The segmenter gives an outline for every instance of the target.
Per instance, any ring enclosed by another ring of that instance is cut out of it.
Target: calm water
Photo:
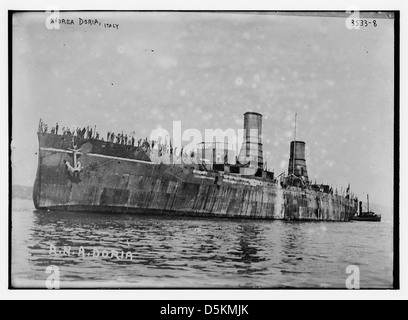
[[[196,218],[143,215],[125,215],[35,211],[31,200],[13,200],[12,224],[12,284],[16,287],[45,287],[46,280],[50,275],[45,269],[51,265],[59,267],[60,287],[135,287],[160,288],[164,287],[211,288],[344,288],[347,277],[346,268],[350,265],[356,265],[360,270],[360,288],[392,288],[392,272],[392,222],[384,221],[380,223],[360,222],[341,223],[331,222],[293,222]],[[57,254],[65,246],[71,246],[70,255]],[[102,250],[110,254],[102,258]],[[112,251],[120,254],[111,258]],[[83,251],[77,256],[82,246]]]

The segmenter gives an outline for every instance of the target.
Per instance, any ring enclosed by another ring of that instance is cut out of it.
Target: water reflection
[[[374,284],[389,283],[390,276],[383,275],[390,270],[389,250],[378,251],[380,237],[382,245],[389,240],[386,232],[380,232],[379,226],[371,225],[308,223],[228,219],[213,219],[144,215],[128,215],[95,213],[45,212],[28,209],[13,213],[13,275],[17,277],[44,281],[47,276],[44,269],[51,264],[60,267],[63,283],[74,283],[87,281],[96,285],[110,283],[114,287],[129,285],[137,287],[315,287],[321,284],[344,285],[344,274],[343,265],[358,264],[370,269],[365,273]],[[95,248],[100,251],[132,252],[132,259],[117,259],[110,257],[93,257],[92,252]],[[62,249],[71,246],[71,256],[50,254],[50,245]],[[80,246],[90,255],[78,256]],[[367,248],[367,241],[374,244]],[[368,228],[366,233],[361,228]]]
[[[304,245],[305,241],[304,236],[304,227],[298,222],[285,223],[285,227],[283,230],[283,235],[280,240],[281,240],[281,264],[285,265],[294,266],[300,263],[304,254]]]
[[[265,270],[267,267],[260,267],[260,263],[266,260],[266,257],[261,256],[259,252],[262,251],[263,241],[264,239],[260,236],[261,230],[260,225],[249,222],[245,222],[240,224],[237,229],[238,237],[237,241],[239,250],[231,253],[237,257],[235,266],[237,269],[238,273],[248,275]]]
[[[34,223],[31,231],[30,260],[34,265],[42,267],[53,260],[61,265],[74,266],[84,265],[84,260],[77,257],[57,256],[50,254],[51,245],[61,250],[65,247],[71,247],[71,252],[77,253],[80,247],[84,247],[85,253],[92,253],[95,248],[100,252],[105,251],[132,251],[132,263],[158,269],[185,270],[190,268],[208,272],[217,272],[215,266],[234,266],[239,274],[251,274],[267,269],[260,264],[268,259],[260,254],[265,240],[261,235],[262,231],[261,224],[246,220],[242,221],[230,221],[222,219],[211,220],[203,219],[188,219],[160,216],[142,215],[138,216],[60,212],[48,212],[36,211],[34,217]],[[116,259],[106,259],[99,263],[119,264],[124,262]]]

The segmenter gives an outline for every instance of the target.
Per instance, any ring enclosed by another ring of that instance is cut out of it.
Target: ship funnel
[[[305,153],[305,142],[301,141],[291,141],[290,146],[290,156],[288,168],[288,175],[293,174],[297,177],[301,178],[302,177],[307,183],[308,181],[308,176],[306,164]]]
[[[262,135],[262,115],[258,113],[254,112],[246,112],[244,115],[244,133],[243,142],[238,159],[238,161],[242,164],[250,163],[250,166],[259,168],[263,170],[263,158]]]

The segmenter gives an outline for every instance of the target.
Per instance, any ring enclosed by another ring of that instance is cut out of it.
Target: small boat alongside
[[[373,212],[364,212],[364,213],[357,215],[353,216],[350,220],[357,221],[369,221],[380,222],[381,220],[381,215],[378,215]]]
[[[350,220],[357,221],[367,221],[380,222],[381,220],[381,215],[375,213],[369,210],[369,197],[367,193],[367,211],[365,212],[362,211],[362,203],[360,200],[359,204],[359,208],[358,213],[350,218]]]

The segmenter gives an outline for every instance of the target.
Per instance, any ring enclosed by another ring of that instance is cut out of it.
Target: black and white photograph
[[[55,7],[42,10],[9,10],[10,150],[9,289],[315,289],[327,291],[334,289],[398,289],[399,285],[399,153],[399,78],[399,11],[360,10],[354,7],[334,11],[154,10],[65,10]]]

